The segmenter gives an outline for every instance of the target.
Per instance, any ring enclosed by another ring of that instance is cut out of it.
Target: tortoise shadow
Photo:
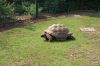
[[[75,41],[76,39],[76,38],[72,36],[71,38],[67,38],[66,40],[54,40],[50,41],[44,40],[46,42],[66,42]]]

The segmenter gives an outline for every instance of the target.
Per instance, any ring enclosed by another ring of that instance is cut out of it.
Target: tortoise
[[[42,35],[40,36],[46,39],[44,40],[50,41],[57,40],[62,41],[63,40],[72,39],[73,37],[71,32],[68,31],[70,30],[66,27],[64,26],[66,25],[60,24],[54,24],[52,25],[45,30],[44,31]]]

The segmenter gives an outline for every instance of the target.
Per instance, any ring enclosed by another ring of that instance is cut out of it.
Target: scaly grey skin
[[[53,36],[45,32],[40,36],[44,38],[45,38],[46,41],[50,41],[50,42],[55,40],[59,40]],[[67,39],[63,39],[62,40],[73,39],[72,34],[70,34],[65,38]],[[62,39],[59,39],[60,40]]]
[[[45,38],[46,41],[53,41],[54,38],[49,34],[45,32],[40,36],[44,38]]]
[[[45,40],[50,42],[55,40],[59,40],[57,39],[51,35],[45,32],[40,36],[46,39]],[[67,39],[61,39],[64,40],[71,40],[69,39],[75,40],[75,39],[72,35],[72,33],[69,33],[67,37],[65,38]],[[60,38],[59,41],[61,40]]]
[[[46,39],[45,40],[49,41],[48,40],[48,39],[45,33],[44,33],[40,36]]]
[[[71,35],[74,33],[69,33],[67,37],[67,40],[71,40],[69,39],[74,40],[76,39]]]

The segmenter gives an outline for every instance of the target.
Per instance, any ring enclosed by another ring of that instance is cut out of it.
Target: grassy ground
[[[100,66],[100,18],[94,17],[84,16],[78,17],[80,16],[72,16],[68,17],[62,16],[63,17],[58,17],[50,19],[46,21],[38,23],[34,25],[31,24],[21,28],[14,28],[9,30],[3,31],[5,32],[0,32],[0,66]],[[74,33],[73,35],[77,39],[72,41],[56,42],[47,42],[43,41],[43,40],[40,36],[43,31],[44,30],[49,26],[55,23],[59,23],[64,24],[69,27],[70,31]],[[98,32],[89,33],[85,33],[80,31],[80,27],[94,27],[97,31]]]

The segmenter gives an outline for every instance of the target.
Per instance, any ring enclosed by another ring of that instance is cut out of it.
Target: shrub
[[[14,15],[14,9],[13,4],[10,4],[5,1],[7,0],[0,0],[0,18],[2,21],[2,18],[7,17],[5,16],[10,17]]]
[[[36,11],[36,9],[35,4],[28,2],[22,2],[22,7],[24,10],[24,14],[26,15],[33,16],[34,18]]]
[[[49,13],[60,13],[67,12],[70,8],[70,10],[74,10],[75,9],[75,5],[76,5],[74,0],[72,1],[73,0],[68,1],[70,0],[46,0],[44,3],[44,11],[48,12]]]
[[[26,15],[30,16],[34,18],[36,13],[36,8],[35,4],[30,2],[31,1],[25,1],[20,4],[16,4],[16,5],[15,9],[17,13]],[[41,12],[41,8],[39,8],[39,14]]]
[[[98,8],[100,8],[100,2],[97,1],[100,1],[100,0],[96,1],[98,0],[45,0],[44,4],[43,8],[44,6],[44,11],[50,13],[56,13],[67,12],[69,10],[70,11],[74,10],[72,11],[77,10],[89,10],[87,9],[91,10],[90,9],[94,10]]]
[[[21,4],[15,4],[15,12],[20,14],[24,14],[25,10],[23,8]]]
[[[22,2],[22,6],[25,11],[24,14],[27,15],[34,17],[35,17],[36,13],[36,7],[34,3],[26,2]],[[39,14],[42,10],[43,9],[39,7]]]

